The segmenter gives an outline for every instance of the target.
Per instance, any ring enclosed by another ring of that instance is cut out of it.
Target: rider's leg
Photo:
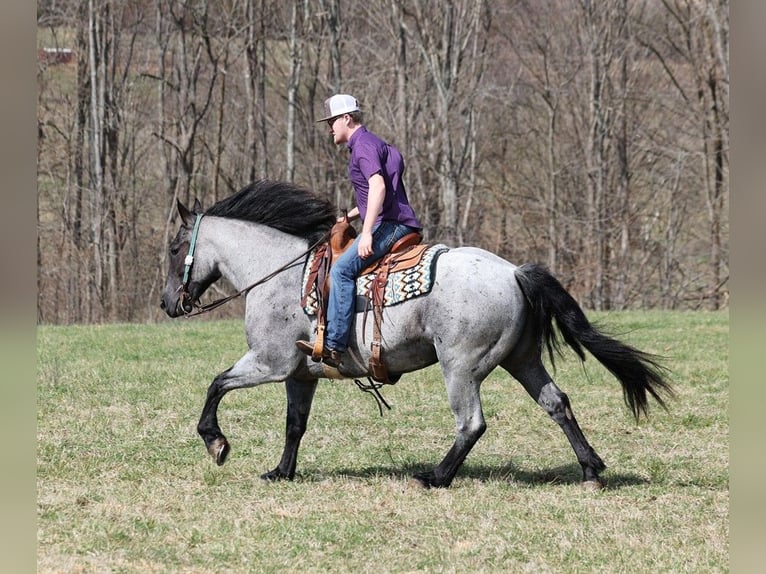
[[[353,243],[333,264],[330,271],[331,281],[327,315],[326,347],[339,352],[343,352],[347,349],[349,337],[355,311],[356,285],[356,279],[364,268],[377,261],[387,254],[397,241],[414,230],[408,226],[393,222],[383,221],[373,231],[373,254],[364,260],[360,257],[357,249],[360,236]]]

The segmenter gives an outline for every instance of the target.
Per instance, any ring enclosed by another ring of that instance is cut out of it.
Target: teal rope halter
[[[203,214],[197,214],[190,242],[189,251],[184,261],[185,266],[184,271],[183,282],[184,290],[187,286],[190,278],[190,272],[194,259],[194,253],[199,227]]]

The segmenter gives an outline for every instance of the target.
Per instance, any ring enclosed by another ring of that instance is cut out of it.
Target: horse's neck
[[[307,247],[305,240],[276,230],[267,226],[228,219],[211,217],[209,230],[205,243],[209,245],[222,275],[237,289],[242,289],[279,269],[306,251]]]

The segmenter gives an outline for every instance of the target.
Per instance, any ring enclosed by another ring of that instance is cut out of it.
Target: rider
[[[383,257],[399,239],[412,232],[420,231],[422,227],[409,203],[403,181],[404,163],[401,153],[393,146],[366,129],[357,100],[348,94],[335,94],[324,102],[325,117],[320,122],[327,122],[336,145],[346,143],[349,150],[349,178],[354,190],[356,207],[348,212],[349,221],[361,217],[363,229],[350,247],[340,255],[330,269],[331,285],[328,304],[325,345],[322,354],[322,361],[329,366],[338,367],[346,350],[355,311],[356,279],[363,269]],[[314,346],[306,341],[296,341],[297,348],[311,356]]]

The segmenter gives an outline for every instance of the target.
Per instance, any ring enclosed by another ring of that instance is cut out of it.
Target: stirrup
[[[320,354],[316,355],[316,345],[306,341],[299,340],[295,342],[296,347],[302,352],[310,357],[315,362],[321,361],[329,366],[337,369],[342,362],[342,358],[343,352],[328,348],[322,349]]]

